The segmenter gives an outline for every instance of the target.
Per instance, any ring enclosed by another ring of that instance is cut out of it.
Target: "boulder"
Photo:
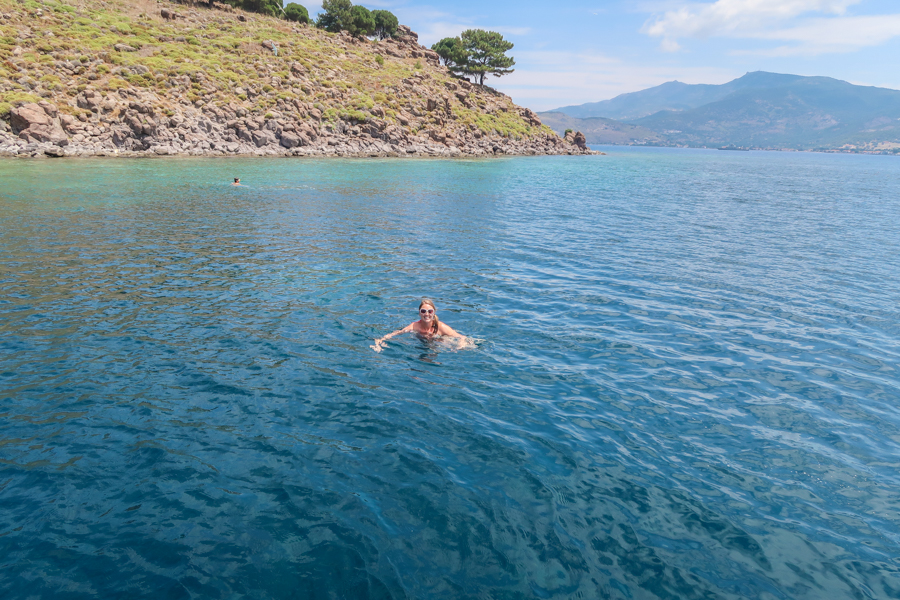
[[[297,147],[301,145],[301,141],[299,136],[289,132],[286,132],[282,134],[280,141],[281,146],[289,149]]]
[[[71,115],[65,114],[60,114],[59,117],[60,123],[64,130],[70,133],[78,132],[84,129],[83,123]]]
[[[574,134],[573,139],[573,143],[581,149],[586,150],[587,149],[586,138],[582,132],[579,131]]]
[[[46,102],[40,104],[30,103],[12,109],[10,122],[13,132],[22,139],[31,142],[48,142],[63,146],[69,141],[60,124],[56,107]]]
[[[410,29],[408,26],[402,24],[397,26],[396,38],[404,38],[404,41],[410,40],[414,42],[418,42],[418,34]]]
[[[278,141],[273,132],[263,129],[252,132],[252,137],[253,143],[259,148],[270,144],[274,144]]]
[[[531,125],[535,126],[539,126],[542,124],[539,118],[531,109],[526,108],[522,110],[521,114]]]
[[[116,51],[123,52],[136,52],[137,48],[130,46],[126,44],[118,43],[113,46]]]
[[[144,126],[140,119],[138,115],[134,113],[131,113],[125,116],[124,122],[132,131],[136,135],[143,135]]]
[[[76,97],[76,102],[78,107],[84,109],[94,111],[98,109],[99,105],[103,97],[93,90],[89,89]]]
[[[113,131],[112,138],[113,143],[117,146],[122,146],[131,136],[131,132],[125,129],[117,129]]]

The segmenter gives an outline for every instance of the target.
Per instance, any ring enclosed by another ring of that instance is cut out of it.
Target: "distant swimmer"
[[[234,178],[233,184],[231,185],[241,185],[241,181],[240,178]]]
[[[400,330],[395,331],[381,338],[376,339],[374,345],[370,347],[379,353],[386,346],[385,341],[399,334],[413,332],[427,337],[444,336],[455,338],[465,338],[448,325],[440,321],[436,312],[435,304],[427,299],[423,299],[419,306],[419,311],[420,319]]]

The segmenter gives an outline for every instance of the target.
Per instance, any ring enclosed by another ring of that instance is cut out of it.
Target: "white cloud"
[[[651,36],[675,39],[682,37],[703,37],[755,31],[777,24],[781,24],[786,20],[806,13],[821,12],[828,14],[843,14],[849,6],[857,3],[861,0],[718,0],[711,3],[692,3],[668,10],[651,22],[645,24],[643,31]]]
[[[647,88],[675,79],[688,83],[723,83],[743,74],[731,70],[712,68],[673,67],[669,65],[651,65],[627,63],[604,55],[557,52],[522,52],[515,54],[518,63],[529,66],[499,79],[491,78],[487,80],[490,85],[509,95],[519,104],[538,111],[612,98],[620,94]]]
[[[669,4],[661,13],[645,23],[642,32],[648,35],[661,38],[661,49],[667,52],[674,52],[680,49],[679,39],[724,36],[747,39],[780,41],[789,43],[780,47],[734,54],[755,54],[778,56],[794,54],[812,55],[830,52],[845,52],[880,44],[900,35],[900,15],[847,16],[847,10],[862,0],[718,0],[714,2]]]
[[[855,50],[863,47],[876,46],[886,42],[900,34],[900,14],[896,15],[883,15],[833,18],[829,19],[812,19],[796,26],[759,34],[758,38],[795,42],[802,45],[794,48],[797,54],[812,51],[827,52]]]

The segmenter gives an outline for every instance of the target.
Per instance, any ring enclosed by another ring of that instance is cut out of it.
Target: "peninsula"
[[[0,0],[0,155],[40,157],[117,155],[404,156],[472,156],[592,153],[581,134],[560,139],[532,110],[515,105],[508,96],[454,75],[442,64],[437,53],[418,44],[417,34],[401,24],[392,38],[376,41],[342,32],[334,34],[309,25],[242,11],[217,2],[181,4],[151,0],[88,2],[84,0]]]

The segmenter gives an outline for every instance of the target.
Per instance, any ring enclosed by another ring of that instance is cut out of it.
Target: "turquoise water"
[[[894,157],[610,148],[608,156],[495,159],[487,161],[214,159],[0,161],[0,594],[5,598],[804,598],[895,598],[900,596],[900,310],[900,161]],[[378,354],[371,350],[372,339],[412,322],[421,295],[435,299],[441,319],[477,341],[469,350],[404,335]]]

